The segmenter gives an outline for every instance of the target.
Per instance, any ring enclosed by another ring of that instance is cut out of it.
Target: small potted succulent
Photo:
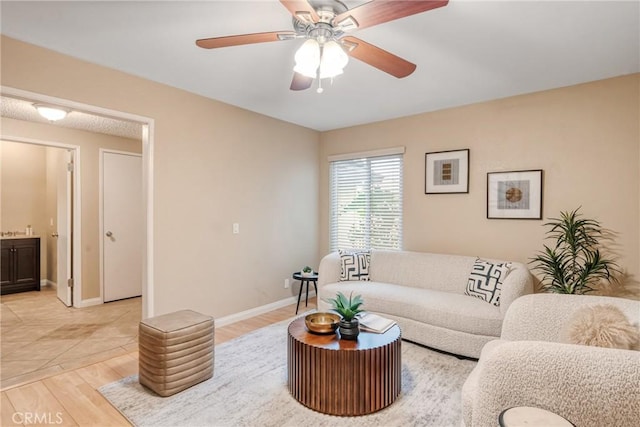
[[[301,275],[304,277],[308,277],[313,275],[313,270],[310,266],[306,266],[301,269]]]
[[[354,297],[352,292],[348,298],[340,292],[338,292],[335,299],[334,298],[324,300],[332,305],[332,310],[338,313],[341,317],[338,329],[339,330],[341,339],[352,340],[356,340],[359,334],[359,322],[357,318],[358,314],[363,311],[360,307],[363,303],[362,297],[359,294]]]

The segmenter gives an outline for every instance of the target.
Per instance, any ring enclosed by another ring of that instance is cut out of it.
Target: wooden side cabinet
[[[0,273],[0,294],[3,295],[13,293],[31,291],[35,290],[40,291],[40,238],[20,238],[18,239],[4,239],[0,240],[1,244]]]

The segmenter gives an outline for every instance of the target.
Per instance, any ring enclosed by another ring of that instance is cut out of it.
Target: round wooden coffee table
[[[361,331],[357,341],[341,340],[339,334],[319,335],[308,332],[303,317],[293,320],[288,329],[288,386],[292,396],[305,406],[322,413],[341,416],[355,416],[369,414],[384,408],[394,402],[401,390],[401,329],[396,325],[383,334],[370,333]]]

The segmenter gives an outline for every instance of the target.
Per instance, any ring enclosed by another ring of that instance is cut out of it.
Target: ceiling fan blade
[[[346,50],[349,55],[374,67],[398,78],[402,78],[408,76],[416,69],[416,65],[384,50],[355,37],[348,36],[341,39]]]
[[[196,45],[202,48],[209,49],[241,45],[268,42],[293,39],[297,35],[292,31],[280,31],[278,32],[268,32],[219,37],[200,39],[196,41]]]
[[[290,89],[295,91],[304,90],[310,88],[315,78],[308,77],[296,72],[295,72],[293,76],[292,82],[290,88]]]
[[[375,0],[366,3],[344,12],[334,18],[333,25],[338,26],[353,27],[354,21],[358,29],[369,27],[416,14],[448,5],[448,0],[407,0],[389,1]]]
[[[295,18],[303,22],[308,23],[315,23],[319,21],[319,17],[317,13],[313,7],[305,0],[279,0],[289,11]]]

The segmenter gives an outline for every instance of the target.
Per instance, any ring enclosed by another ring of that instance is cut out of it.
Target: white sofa
[[[542,408],[562,416],[577,426],[584,427],[618,426],[640,426],[640,352],[562,343],[567,322],[576,310],[587,305],[612,304],[621,309],[631,323],[637,326],[640,319],[640,302],[619,298],[577,295],[535,294],[520,298],[511,305],[506,315],[500,340],[490,342],[484,348],[478,363],[462,388],[463,422],[468,427],[496,426],[499,414],[505,409],[517,406],[530,406]]]
[[[513,262],[509,273],[503,283],[499,307],[465,294],[468,278],[477,257],[401,251],[372,250],[369,271],[370,281],[340,281],[341,269],[341,258],[337,251],[322,258],[319,269],[318,288],[318,307],[321,312],[331,309],[325,298],[334,298],[338,291],[348,296],[352,292],[363,297],[365,310],[396,320],[401,327],[403,339],[455,354],[478,358],[482,348],[486,343],[499,337],[504,316],[508,308],[515,299],[533,291],[532,275],[524,264]]]

